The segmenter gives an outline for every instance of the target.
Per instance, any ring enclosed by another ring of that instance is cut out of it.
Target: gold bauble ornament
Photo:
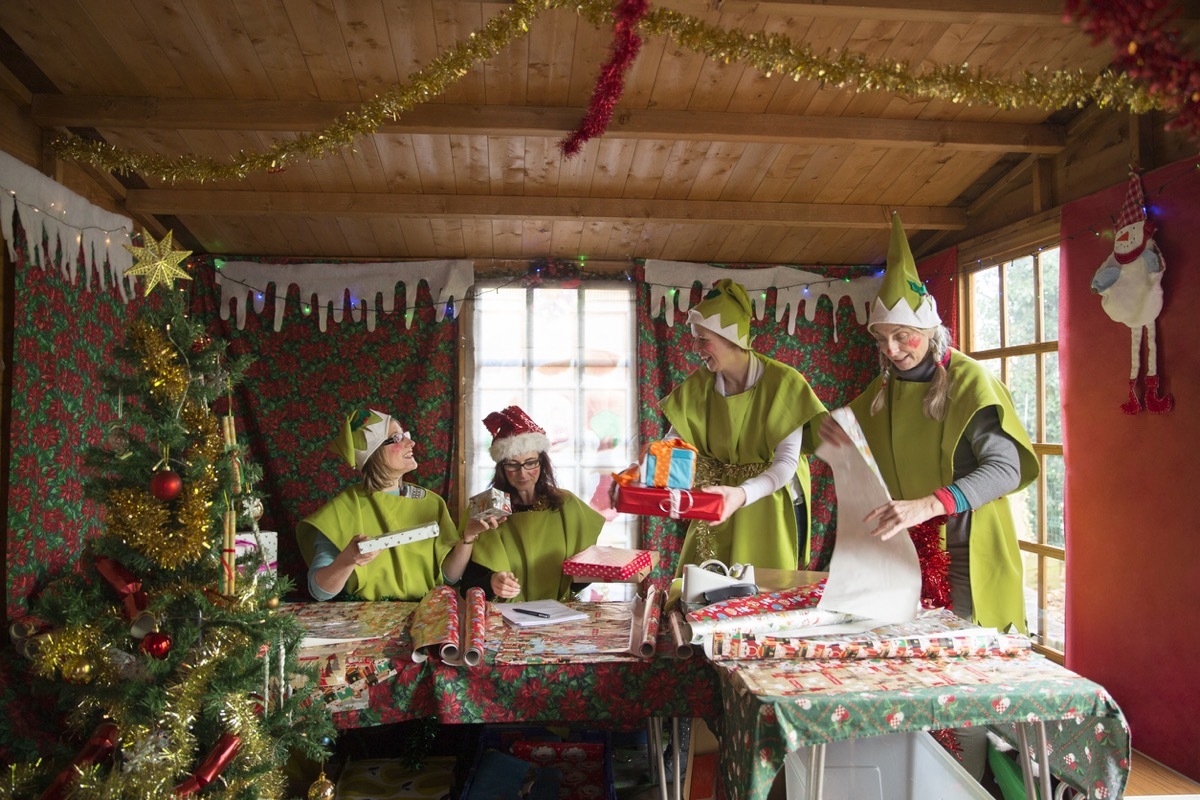
[[[266,600],[265,605],[267,609],[273,610],[277,609],[280,603],[280,600],[278,596],[272,596]]]
[[[82,655],[70,656],[63,662],[61,670],[64,679],[68,682],[74,684],[85,684],[91,682],[93,675],[93,665],[87,657]]]
[[[328,780],[322,769],[321,773],[315,782],[311,784],[308,790],[307,795],[308,800],[333,800],[336,794],[336,788],[333,783]]]

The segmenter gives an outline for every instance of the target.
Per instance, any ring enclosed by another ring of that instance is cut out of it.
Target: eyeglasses
[[[411,440],[411,434],[406,431],[401,431],[400,433],[391,435],[383,440],[380,446],[385,446],[391,444],[397,444],[405,440]]]
[[[501,462],[501,466],[507,471],[512,472],[516,472],[520,470],[531,471],[540,467],[540,458],[535,458],[522,462],[511,462],[509,461]]]

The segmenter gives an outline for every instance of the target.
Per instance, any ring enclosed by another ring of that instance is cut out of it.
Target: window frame
[[[1032,240],[1010,241],[1005,248],[993,242],[996,256],[964,261],[962,251],[959,255],[959,301],[958,330],[954,335],[963,353],[982,362],[999,361],[1001,379],[1008,385],[1010,357],[1035,355],[1036,371],[1036,430],[1028,432],[1040,467],[1037,481],[1031,488],[1037,492],[1037,542],[1018,539],[1019,551],[1032,555],[1037,563],[1036,592],[1038,612],[1047,607],[1048,584],[1046,562],[1049,558],[1060,563],[1063,574],[1064,593],[1067,580],[1065,540],[1067,520],[1063,519],[1064,547],[1048,544],[1049,525],[1046,462],[1048,456],[1064,458],[1063,442],[1046,442],[1047,398],[1045,378],[1045,354],[1059,354],[1062,333],[1060,317],[1058,339],[1045,341],[1045,312],[1041,262],[1043,251],[1057,248],[1061,259],[1061,243],[1056,229]],[[1038,299],[1034,322],[1034,342],[1017,345],[1006,345],[1007,305],[1006,279],[1009,265],[1025,256],[1033,259],[1034,296]],[[973,280],[976,275],[992,268],[998,268],[998,303],[1000,346],[979,350],[972,350],[978,318],[982,315],[974,306]],[[1066,620],[1064,612],[1062,650],[1046,645],[1040,633],[1031,635],[1034,650],[1061,664],[1065,663],[1066,635]]]

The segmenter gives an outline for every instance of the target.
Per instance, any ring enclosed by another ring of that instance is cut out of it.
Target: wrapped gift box
[[[505,492],[494,488],[490,488],[470,498],[468,502],[470,518],[477,520],[509,516],[512,512],[510,496]]]
[[[657,560],[657,553],[648,550],[632,549],[594,545],[563,561],[563,573],[575,577],[611,582],[616,581],[639,580],[647,574]]]
[[[697,453],[695,448],[679,438],[652,442],[649,446],[646,454],[643,471],[645,485],[654,487],[689,490],[693,488]]]
[[[418,769],[405,765],[404,759],[371,759],[352,761],[345,766],[337,784],[336,797],[340,800],[444,800],[450,793],[454,782],[455,756],[433,756],[425,758],[422,767]]]
[[[637,486],[618,486],[616,490],[615,508],[621,512],[642,515],[664,516],[676,519],[693,519],[714,521],[719,519],[723,511],[723,499],[721,495],[705,492]]]
[[[271,531],[260,531],[256,534],[250,531],[236,533],[235,540],[236,559],[243,564],[238,569],[244,574],[250,570],[250,564],[244,562],[257,548],[260,542],[262,547],[262,561],[256,569],[259,573],[276,571],[277,565],[278,533]]]

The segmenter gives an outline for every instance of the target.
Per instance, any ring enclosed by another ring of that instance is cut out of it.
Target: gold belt
[[[766,463],[726,463],[712,457],[700,455],[697,459],[695,486],[700,487],[714,485],[735,486],[766,471],[770,465]],[[709,520],[698,520],[694,531],[696,539],[698,563],[714,558],[713,542],[715,537]]]

